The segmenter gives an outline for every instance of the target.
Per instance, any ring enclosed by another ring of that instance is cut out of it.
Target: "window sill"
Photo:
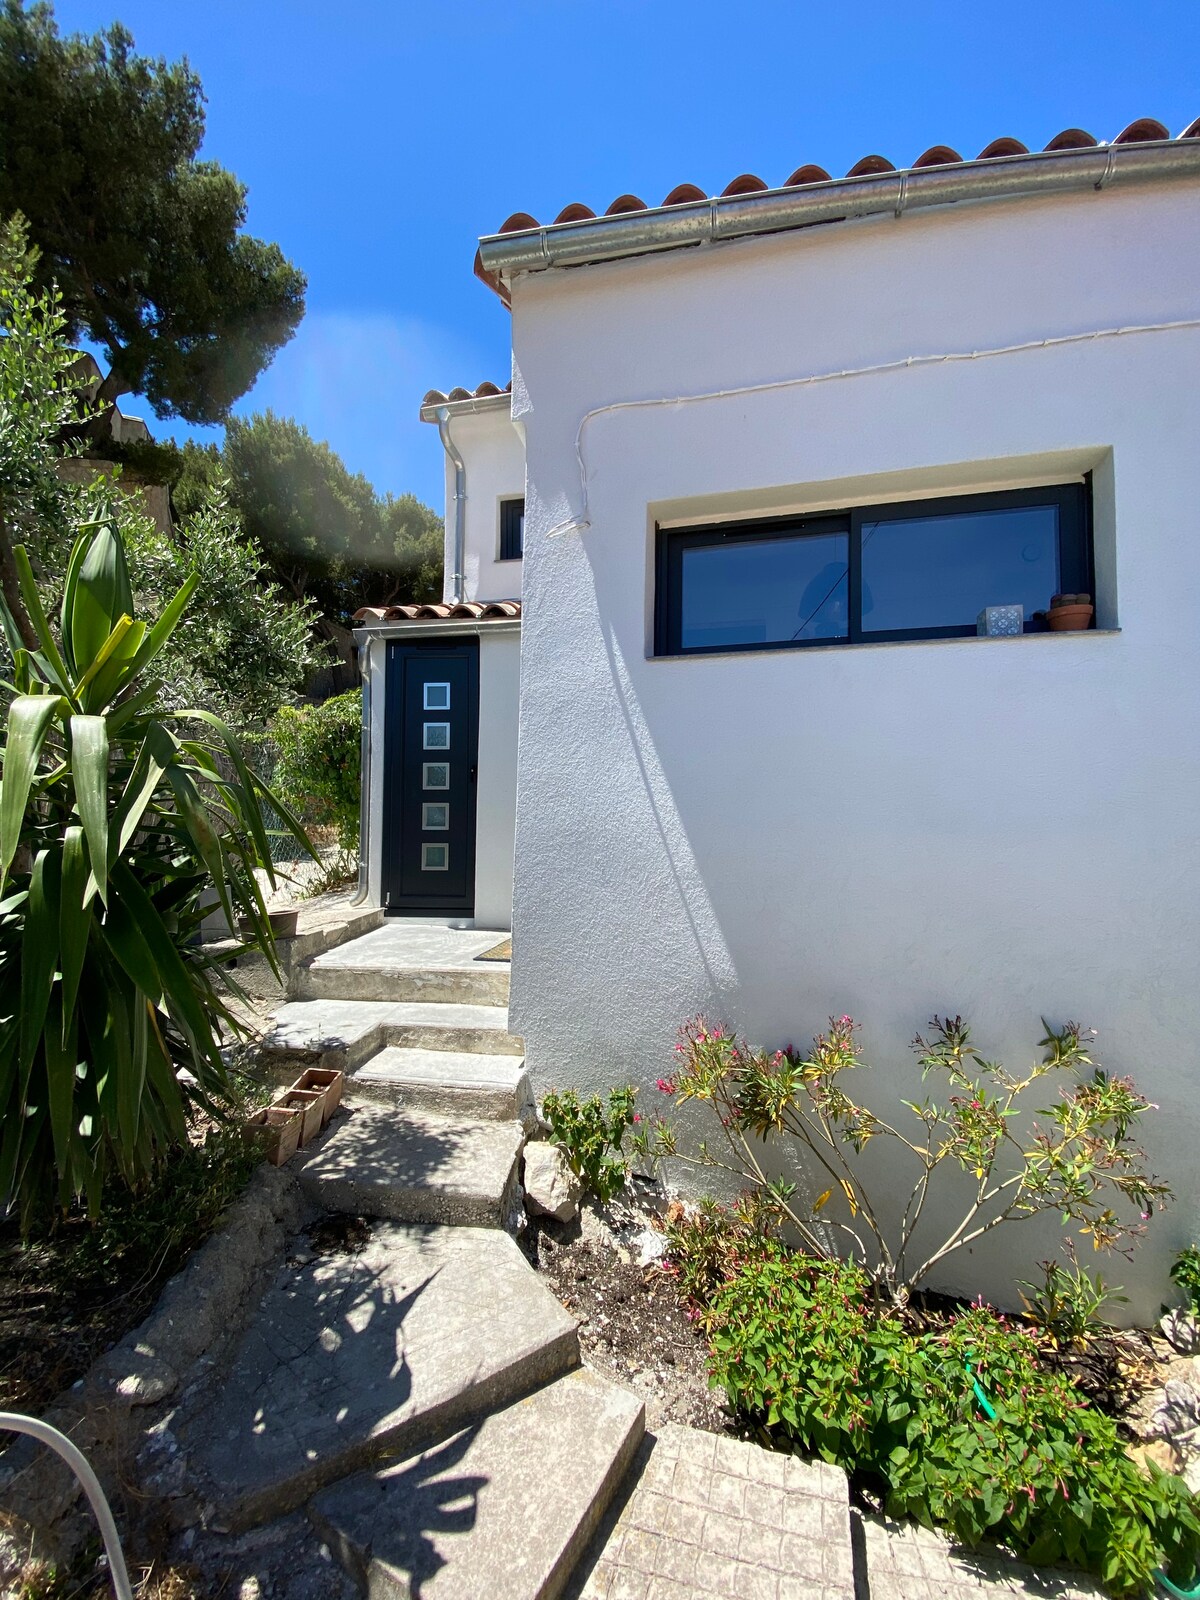
[[[1123,630],[1093,628],[1084,630],[1055,632],[1048,630],[1043,632],[1003,636],[978,635],[936,638],[865,641],[856,643],[832,642],[826,645],[810,643],[801,648],[763,647],[664,654],[648,653],[646,660],[662,662],[722,661],[731,657],[744,658],[791,656],[915,648],[972,647],[979,645],[1015,645],[1048,640],[1059,642],[1118,637]]]

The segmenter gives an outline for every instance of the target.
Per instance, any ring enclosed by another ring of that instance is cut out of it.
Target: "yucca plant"
[[[28,649],[7,604],[0,603],[14,664],[6,722],[0,802],[0,1201],[19,1204],[25,1227],[83,1195],[94,1214],[111,1171],[135,1186],[187,1135],[187,1112],[196,1103],[220,1115],[228,1090],[221,1043],[241,1030],[228,1002],[232,979],[199,945],[200,921],[218,902],[233,929],[243,918],[250,942],[276,963],[270,927],[255,869],[271,867],[260,797],[266,797],[304,844],[304,832],[248,768],[230,729],[208,712],[158,713],[160,685],[149,670],[185,611],[196,581],[189,577],[152,624],[135,618],[122,535],[109,507],[101,503],[75,543],[66,574],[58,638],[51,630],[25,548],[14,551],[22,598],[40,648]]]

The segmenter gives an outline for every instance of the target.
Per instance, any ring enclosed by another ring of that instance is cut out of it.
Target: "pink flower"
[[[656,1087],[662,1093],[669,1095],[673,1095],[676,1091],[676,1085],[675,1080],[660,1078],[656,1080]]]
[[[642,1119],[641,1115],[635,1112],[632,1117],[632,1120],[634,1124],[640,1123]]]

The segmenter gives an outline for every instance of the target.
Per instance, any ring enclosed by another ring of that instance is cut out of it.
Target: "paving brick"
[[[568,1593],[571,1600],[708,1600],[716,1594],[724,1600],[854,1600],[847,1480],[837,1470],[776,1456],[753,1445],[671,1425],[664,1428],[652,1444],[639,1479],[614,1524],[596,1540]]]
[[[995,1549],[968,1551],[954,1548],[943,1536],[914,1526],[866,1516],[863,1523],[870,1600],[981,1600],[985,1594],[993,1600],[1005,1597],[1051,1597],[1055,1600],[1101,1600],[1103,1590],[1085,1577],[1058,1569],[1035,1569],[1009,1559]]]

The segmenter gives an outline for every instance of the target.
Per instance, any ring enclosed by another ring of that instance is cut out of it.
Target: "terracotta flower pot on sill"
[[[262,1136],[264,1157],[273,1165],[282,1166],[299,1148],[303,1122],[303,1111],[299,1108],[287,1108],[280,1106],[269,1106],[261,1110],[248,1119],[245,1128],[247,1136]]]
[[[309,1068],[290,1086],[294,1090],[320,1093],[323,1098],[323,1124],[327,1124],[333,1113],[341,1102],[344,1085],[344,1072],[338,1069]]]
[[[1086,631],[1090,625],[1094,612],[1093,606],[1089,604],[1068,604],[1051,608],[1046,615],[1047,626],[1052,631]]]

